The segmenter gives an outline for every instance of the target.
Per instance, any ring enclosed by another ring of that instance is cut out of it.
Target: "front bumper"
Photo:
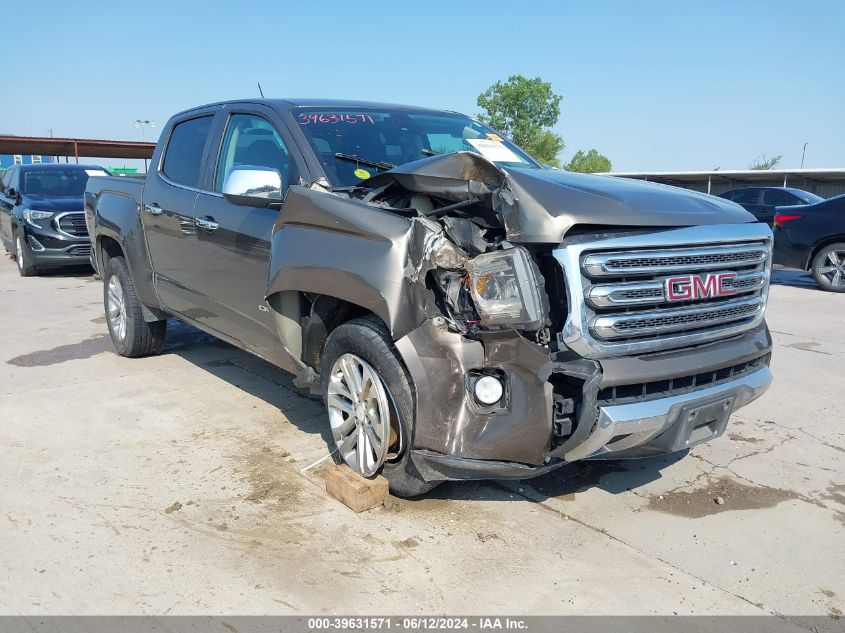
[[[768,363],[772,342],[765,325],[736,337],[691,348],[602,361],[578,360],[558,363],[523,338],[513,334],[474,340],[439,329],[428,322],[396,343],[411,376],[417,394],[425,395],[416,399],[416,420],[411,457],[418,471],[426,480],[463,479],[524,479],[545,473],[566,463],[587,459],[640,457],[683,450],[722,435],[730,414],[762,395],[772,381]],[[508,376],[509,406],[494,412],[479,410],[466,386],[465,373],[481,368],[496,368]],[[573,384],[582,397],[577,406],[577,421],[570,437],[556,436],[554,401],[574,375],[573,366],[583,370]]]
[[[550,458],[544,465],[536,466],[514,462],[472,459],[437,453],[426,449],[412,450],[412,461],[425,480],[524,479],[540,476],[573,461],[588,459],[622,459],[649,456],[680,451],[711,440],[723,434],[731,414],[764,394],[772,382],[772,374],[767,366],[735,381],[686,394],[646,402],[599,407],[596,428],[587,440],[561,458]],[[702,418],[689,414],[701,411],[706,412]]]
[[[686,393],[648,401],[599,407],[595,430],[583,443],[565,454],[566,461],[601,458],[638,457],[684,450],[722,435],[731,414],[765,393],[772,381],[770,368],[766,366],[733,381]],[[696,414],[707,409],[710,404],[716,408],[702,416],[688,415],[689,411]]]
[[[24,235],[30,250],[32,264],[38,267],[53,267],[88,264],[91,251],[91,245],[88,237],[69,237],[49,229],[37,229],[31,226],[25,226]]]

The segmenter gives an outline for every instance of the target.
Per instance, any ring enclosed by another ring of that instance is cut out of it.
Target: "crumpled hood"
[[[82,196],[77,197],[73,196],[52,198],[37,196],[30,196],[24,195],[22,198],[22,206],[32,210],[49,211],[56,213],[65,212],[80,212],[84,210],[84,205]]]
[[[362,182],[364,187],[381,188],[395,183],[410,191],[434,195],[457,202],[474,198],[496,210],[502,217],[508,239],[521,242],[559,243],[573,226],[581,224],[627,227],[680,227],[698,225],[750,223],[757,220],[736,203],[718,197],[670,186],[610,176],[600,176],[553,170],[501,168],[479,155],[469,152],[456,152],[423,159],[401,165]]]
[[[529,242],[559,242],[574,225],[583,224],[628,227],[678,227],[698,225],[746,223],[756,221],[754,216],[735,203],[718,197],[666,185],[610,176],[600,176],[553,170],[506,168],[508,183],[516,197],[517,219],[508,229],[514,233],[512,239]]]

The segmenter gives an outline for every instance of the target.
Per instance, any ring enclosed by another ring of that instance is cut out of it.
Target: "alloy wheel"
[[[113,275],[109,278],[108,285],[107,310],[107,315],[113,334],[121,341],[126,337],[127,323],[126,310],[124,292],[117,275]]]
[[[845,251],[841,250],[830,250],[825,259],[817,269],[818,274],[822,278],[830,285],[834,287],[840,287],[845,286]]]
[[[367,477],[374,475],[385,461],[392,441],[390,400],[382,379],[371,365],[354,354],[344,353],[332,364],[327,393],[327,405],[332,432],[336,447],[342,458],[349,467]]]

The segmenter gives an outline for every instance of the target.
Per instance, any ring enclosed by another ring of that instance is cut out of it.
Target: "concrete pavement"
[[[684,457],[588,464],[527,482],[446,484],[420,501],[394,500],[385,508],[356,516],[325,494],[320,469],[301,470],[326,455],[327,423],[321,403],[303,396],[281,370],[173,321],[163,355],[130,361],[114,354],[104,325],[101,283],[83,272],[21,279],[11,261],[1,260],[0,273],[0,614],[279,614],[296,613],[393,614],[765,614],[840,615],[845,608],[845,446],[842,395],[845,391],[845,334],[841,326],[845,297],[818,291],[805,275],[780,270],[775,275],[768,315],[777,345],[773,363],[775,384],[768,394],[737,414],[724,437]]]

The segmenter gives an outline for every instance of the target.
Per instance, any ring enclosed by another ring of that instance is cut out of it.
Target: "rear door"
[[[304,162],[280,117],[271,109],[257,104],[225,105],[216,137],[222,139],[216,150],[216,160],[210,161],[207,177],[211,184],[211,191],[200,193],[195,205],[195,217],[202,224],[216,228],[197,228],[198,259],[206,265],[206,274],[197,281],[197,289],[203,296],[204,314],[201,318],[217,329],[242,342],[244,346],[263,357],[277,359],[285,357],[270,312],[264,300],[270,257],[270,238],[279,213],[279,208],[256,208],[231,204],[221,194],[226,177],[234,166],[249,165],[274,168],[280,172],[285,193],[289,184],[297,184]]]
[[[735,192],[733,196],[733,201],[739,204],[754,215],[760,221],[766,221],[762,219],[766,215],[763,213],[762,196],[762,189],[750,187]]]
[[[190,317],[195,316],[198,303],[193,281],[204,265],[196,257],[196,230],[194,224],[194,204],[203,184],[204,168],[216,110],[209,109],[192,113],[175,121],[166,131],[166,138],[162,139],[163,149],[151,164],[143,195],[142,221],[151,258],[156,289],[162,302],[170,309]]]

